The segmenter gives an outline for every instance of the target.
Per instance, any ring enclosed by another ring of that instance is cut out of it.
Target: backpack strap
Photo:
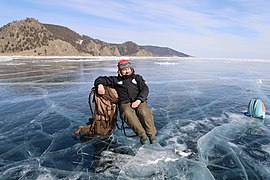
[[[248,116],[254,117],[254,114],[256,105],[257,99],[253,98],[255,99],[251,99],[248,105],[248,114],[247,112]]]
[[[94,86],[91,90],[91,91],[88,98],[88,102],[91,114],[93,115],[94,111],[93,110],[93,106],[92,105],[94,102],[95,89]]]

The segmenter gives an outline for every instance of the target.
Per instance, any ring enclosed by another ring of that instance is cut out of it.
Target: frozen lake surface
[[[34,58],[8,57],[0,57],[0,174],[0,179],[139,179],[190,179],[194,180],[223,179],[242,179],[246,180],[263,179],[270,179],[270,125],[269,121],[270,95],[270,60],[256,59],[214,59],[192,58],[130,58],[136,73],[143,75],[149,86],[150,92],[148,101],[153,110],[160,144],[141,146],[137,137],[133,138],[124,136],[121,130],[116,129],[113,136],[85,141],[72,138],[71,133],[81,125],[85,125],[91,115],[88,104],[88,96],[96,77],[100,75],[116,75],[116,65],[119,58],[115,58],[55,57]],[[249,100],[254,97],[261,98],[266,105],[267,113],[264,125],[256,129],[252,124],[256,120],[245,116]]]

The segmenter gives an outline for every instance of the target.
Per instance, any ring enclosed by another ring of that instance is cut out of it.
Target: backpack
[[[248,106],[248,110],[246,114],[248,116],[256,118],[264,119],[265,117],[266,109],[264,104],[263,101],[257,98],[254,98],[250,100]]]
[[[117,119],[118,111],[117,109],[118,95],[115,89],[109,87],[105,87],[105,93],[104,95],[100,95],[95,92],[95,88],[92,88],[91,92],[90,92],[88,101],[90,108],[91,113],[93,118],[89,118],[89,121],[87,126],[78,126],[80,127],[71,134],[75,137],[78,134],[83,133],[83,137],[86,138],[90,138],[104,136],[108,136],[112,134],[117,125]],[[93,109],[93,103],[94,105],[94,112]]]

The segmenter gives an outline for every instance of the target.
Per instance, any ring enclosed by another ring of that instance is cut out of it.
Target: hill
[[[184,57],[189,56],[185,54],[172,49],[167,47],[163,47],[153,46],[147,45],[149,46],[141,46],[146,50],[147,50],[151,52],[157,56],[175,56]]]
[[[44,24],[33,18],[27,18],[24,20],[14,21],[0,28],[0,55],[25,55],[66,56],[72,55],[105,56],[173,56],[186,57],[190,56],[167,47],[147,46],[142,46],[130,41],[125,42],[122,44],[115,44],[106,42],[83,35],[81,35],[74,31],[66,27],[50,24]]]

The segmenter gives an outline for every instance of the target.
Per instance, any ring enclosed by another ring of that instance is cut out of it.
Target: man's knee
[[[152,110],[148,107],[146,103],[144,104],[142,104],[142,106],[138,108],[138,112],[141,116],[145,117],[146,116],[152,115],[153,114]]]
[[[123,104],[122,106],[121,104],[120,110],[121,118],[123,119],[127,119],[128,117],[128,119],[134,116],[135,112],[134,111],[129,105],[130,104]]]
[[[121,117],[125,119],[125,118],[129,118],[133,116],[134,115],[134,111],[133,113],[132,110],[127,109],[125,110],[121,113]]]

